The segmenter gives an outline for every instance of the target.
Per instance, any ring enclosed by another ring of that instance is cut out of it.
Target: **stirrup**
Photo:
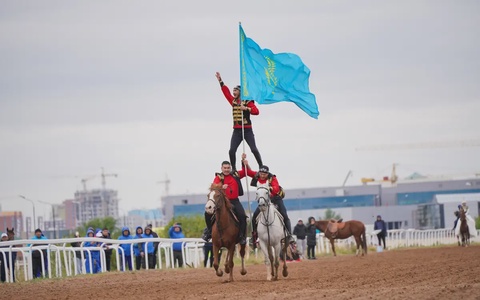
[[[239,243],[241,245],[246,245],[246,239],[243,235],[241,238],[240,236]]]
[[[207,230],[207,231],[204,232],[202,236],[202,239],[206,242],[208,242],[212,237],[211,232]]]

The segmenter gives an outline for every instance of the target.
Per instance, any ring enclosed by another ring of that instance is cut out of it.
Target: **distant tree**
[[[480,216],[476,218],[475,221],[476,225],[476,229],[480,229]]]
[[[108,228],[113,239],[114,238],[118,237],[120,231],[116,226],[116,220],[112,217],[107,217],[103,218],[96,218],[91,220],[82,226],[78,227],[77,230],[80,234],[80,236],[85,236],[87,231],[89,227],[92,227],[95,231],[98,227],[99,229]]]
[[[203,215],[192,215],[190,216],[178,216],[173,219],[164,227],[163,231],[159,233],[159,236],[162,237],[168,238],[168,231],[174,223],[181,223],[182,228],[183,232],[187,238],[197,238],[201,237],[203,230],[205,227],[205,221]]]
[[[325,211],[324,218],[322,219],[327,220],[331,219],[335,219],[337,220],[341,218],[341,215],[336,213],[332,209],[328,209]]]

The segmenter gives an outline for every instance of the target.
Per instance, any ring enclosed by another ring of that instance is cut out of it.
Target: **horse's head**
[[[221,185],[219,184],[212,184],[210,188],[210,191],[207,196],[207,201],[205,207],[205,212],[211,215],[218,209],[222,207],[223,203],[225,203],[225,197],[226,197]]]
[[[10,230],[7,226],[7,230],[6,228],[7,232],[8,240],[14,240],[15,234],[13,226]]]
[[[258,187],[256,193],[256,198],[258,205],[259,209],[263,211],[267,209],[267,208],[270,204],[270,192],[268,188],[264,187]]]

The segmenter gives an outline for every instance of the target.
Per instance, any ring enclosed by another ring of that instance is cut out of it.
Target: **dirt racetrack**
[[[0,285],[0,299],[196,299],[323,299],[480,299],[480,246],[462,247],[451,247],[410,249],[371,253],[365,257],[358,257],[347,255],[336,257],[321,257],[316,260],[288,263],[289,277],[273,282],[266,282],[266,270],[264,265],[247,265],[247,276],[240,276],[238,265],[234,269],[234,283],[223,283],[227,276],[217,277],[212,269],[186,269],[143,271],[132,273],[113,273],[81,276],[76,278],[43,280]]]

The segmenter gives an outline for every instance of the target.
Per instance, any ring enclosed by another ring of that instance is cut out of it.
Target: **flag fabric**
[[[318,119],[319,113],[315,95],[309,92],[309,82],[310,70],[302,61],[298,55],[290,53],[280,53],[276,54],[268,49],[261,49],[259,45],[254,41],[246,36],[240,23],[239,27],[240,33],[240,60],[241,82],[241,96],[242,100],[254,100],[261,104],[270,104],[284,101],[293,103],[313,118]]]

